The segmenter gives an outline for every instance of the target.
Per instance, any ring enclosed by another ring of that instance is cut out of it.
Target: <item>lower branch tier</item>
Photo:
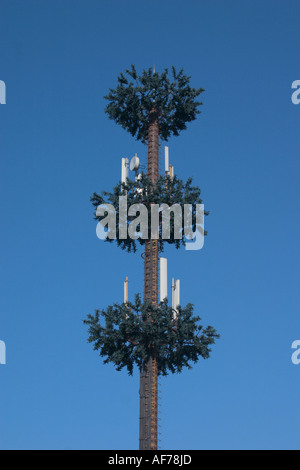
[[[181,372],[184,367],[191,368],[191,363],[196,363],[200,358],[209,359],[211,351],[210,347],[219,336],[214,328],[210,326],[204,328],[199,323],[201,318],[193,315],[193,305],[189,303],[183,308],[178,306],[175,317],[172,307],[167,305],[167,299],[156,307],[149,301],[142,302],[139,295],[136,295],[134,303],[115,304],[104,310],[96,310],[94,315],[89,314],[83,324],[89,325],[88,334],[88,343],[94,343],[94,350],[98,350],[105,363],[112,362],[118,371],[126,367],[131,376],[135,364],[141,371],[152,357],[156,357],[158,374],[163,375]]]

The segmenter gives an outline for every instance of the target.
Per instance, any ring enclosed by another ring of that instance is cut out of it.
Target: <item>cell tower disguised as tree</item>
[[[134,303],[115,304],[88,317],[85,322],[89,327],[89,342],[94,342],[94,349],[99,351],[105,363],[112,362],[119,371],[125,366],[131,375],[136,364],[140,372],[140,430],[139,441],[141,450],[157,449],[157,380],[158,376],[181,371],[185,367],[191,367],[191,362],[196,363],[200,357],[208,358],[210,354],[210,347],[218,336],[214,328],[209,326],[204,329],[199,323],[200,318],[193,315],[193,306],[189,304],[183,308],[178,306],[175,317],[173,308],[168,306],[167,299],[159,303],[158,295],[159,257],[165,242],[172,243],[178,248],[186,243],[184,239],[179,240],[172,235],[168,240],[162,239],[160,230],[158,238],[151,238],[151,227],[143,236],[133,239],[120,237],[117,229],[115,240],[121,248],[130,251],[136,251],[137,244],[144,246],[144,301],[137,295]],[[186,129],[186,124],[196,119],[201,103],[196,98],[205,90],[192,88],[190,84],[190,77],[186,76],[182,69],[178,74],[173,66],[170,80],[168,68],[161,74],[150,69],[138,75],[133,64],[130,69],[118,77],[118,85],[105,97],[108,101],[106,112],[110,118],[120,125],[134,137],[148,146],[148,167],[146,175],[142,174],[138,180],[121,182],[110,193],[94,194],[91,199],[95,207],[107,203],[113,204],[119,217],[118,198],[126,193],[128,204],[143,203],[150,211],[153,204],[192,204],[195,216],[194,206],[202,203],[199,188],[192,186],[190,178],[186,183],[171,174],[159,175],[159,140],[167,141],[170,136],[178,136],[180,131]],[[103,217],[95,215],[100,222]]]

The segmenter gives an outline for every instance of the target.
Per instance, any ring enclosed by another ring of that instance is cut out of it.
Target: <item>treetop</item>
[[[138,140],[146,142],[148,137],[149,119],[151,111],[156,110],[159,127],[159,134],[162,139],[166,141],[172,135],[178,136],[180,131],[186,129],[186,123],[195,120],[202,102],[197,101],[197,97],[205,90],[201,88],[192,88],[190,84],[190,77],[184,74],[183,68],[177,72],[175,66],[172,67],[171,78],[167,67],[162,74],[156,72],[151,68],[143,71],[141,75],[138,74],[134,65],[131,65],[131,68],[120,74],[118,78],[118,83],[116,89],[110,89],[108,94],[104,98],[109,102],[104,110],[112,120],[119,124],[133,136]]]

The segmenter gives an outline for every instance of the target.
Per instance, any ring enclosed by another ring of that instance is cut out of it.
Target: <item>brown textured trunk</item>
[[[156,450],[158,441],[157,421],[158,387],[157,378],[158,374],[156,357],[151,357],[145,367],[140,373],[140,423],[139,446],[140,450]],[[158,241],[150,239],[146,241],[145,247],[144,286],[144,300],[148,299],[157,306],[158,300]],[[150,114],[148,137],[148,170],[147,174],[153,183],[157,182],[159,175],[159,138],[158,115],[154,107]]]

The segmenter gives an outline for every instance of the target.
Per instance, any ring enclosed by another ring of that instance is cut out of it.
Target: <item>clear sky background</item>
[[[299,55],[300,4],[298,0],[186,0],[154,0],[148,3],[134,0],[0,0],[0,79],[7,83],[7,104],[0,107],[0,277],[0,337],[7,345],[7,366],[0,365],[0,448],[5,449],[138,449],[139,377],[137,369],[133,377],[105,365],[87,342],[87,330],[82,321],[88,313],[123,299],[123,280],[129,275],[130,297],[143,290],[143,267],[140,255],[127,254],[97,239],[90,196],[94,191],[109,190],[120,180],[120,157],[138,155],[146,165],[146,148],[105,116],[103,95],[116,84],[117,75],[134,63],[139,71],[155,65],[157,72],[174,65],[190,75],[193,87],[204,87],[202,114],[179,137],[169,139],[170,161],[181,179],[192,175],[201,188],[204,202],[211,215],[205,220],[208,233],[203,250],[195,252],[167,248],[170,275],[181,279],[181,303],[193,302],[205,325],[212,324],[221,335],[208,361],[201,360],[191,371],[161,379],[161,448],[166,449],[300,449],[300,366],[292,365],[292,341],[300,339],[299,296],[299,197],[300,105],[291,104],[292,82],[300,79]]]

